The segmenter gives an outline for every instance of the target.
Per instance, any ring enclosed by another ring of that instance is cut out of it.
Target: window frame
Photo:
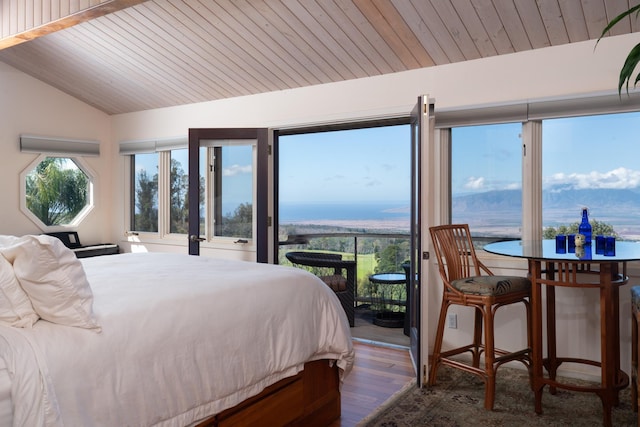
[[[170,233],[170,194],[171,152],[175,150],[186,150],[188,146],[179,144],[168,145],[157,144],[153,151],[143,151],[132,153],[126,153],[129,172],[129,181],[127,186],[128,200],[127,230],[125,234],[129,236],[136,236],[139,241],[184,244],[188,238],[188,233]],[[154,152],[158,155],[158,232],[153,232],[136,230],[132,229],[135,206],[135,165],[134,156],[138,154],[148,154]],[[256,173],[258,159],[257,140],[251,140],[252,150],[252,238],[221,236],[216,236],[214,232],[213,221],[210,214],[213,210],[216,196],[215,187],[216,183],[214,178],[216,173],[207,167],[204,174],[205,180],[205,187],[204,194],[206,199],[204,205],[205,214],[204,229],[204,241],[200,243],[205,247],[211,249],[228,249],[240,239],[248,240],[243,246],[243,250],[255,251],[255,238],[257,231],[257,186],[258,178]],[[207,164],[213,160],[215,149],[231,142],[225,141],[221,144],[214,144],[200,147],[206,149],[205,154]],[[237,141],[232,145],[239,145]],[[172,138],[172,142],[177,140]]]
[[[128,220],[127,229],[128,230],[126,234],[131,235],[143,235],[153,237],[160,237],[160,180],[161,182],[160,173],[160,153],[156,153],[158,156],[158,205],[158,231],[150,231],[134,230],[133,228],[135,212],[135,188],[134,188],[136,180],[135,176],[136,172],[135,167],[134,154],[127,156],[129,173],[129,185],[126,187],[129,194],[128,198],[129,202],[128,209],[129,211],[127,216]],[[152,154],[148,152],[136,153],[137,154]]]
[[[589,95],[562,99],[546,99],[528,102],[497,105],[478,106],[462,109],[436,111],[436,132],[441,135],[446,148],[439,159],[441,163],[451,165],[451,129],[460,126],[509,123],[520,122],[522,127],[522,240],[541,239],[543,234],[542,205],[543,175],[542,166],[542,124],[545,119],[552,119],[603,115],[633,112],[640,112],[640,91],[621,97],[610,94]],[[447,184],[448,206],[445,217],[451,223],[451,179],[449,175]]]
[[[68,155],[48,153],[42,153],[21,171],[19,176],[20,188],[20,211],[26,216],[44,232],[52,232],[66,230],[70,228],[77,228],[95,207],[95,194],[98,180],[95,172],[82,157],[74,155]],[[44,224],[27,206],[26,199],[27,195],[26,182],[27,177],[45,158],[62,158],[71,160],[88,178],[88,186],[87,203],[83,209],[77,214],[71,222],[67,224],[51,225]]]
[[[210,165],[205,172],[205,192],[207,199],[205,202],[205,237],[207,242],[233,243],[239,240],[246,240],[249,247],[254,248],[254,241],[257,234],[257,223],[256,219],[257,213],[257,165],[258,157],[257,140],[252,140],[249,145],[248,140],[240,139],[241,140],[224,141],[225,143],[211,145],[206,147],[206,158]],[[222,149],[225,146],[251,146],[252,187],[251,191],[252,207],[252,224],[251,237],[230,236],[216,235],[215,221],[221,218],[225,214],[222,210],[222,204],[216,204],[215,200],[222,195],[222,183],[223,179],[222,160],[223,162]],[[216,153],[220,153],[218,158]]]

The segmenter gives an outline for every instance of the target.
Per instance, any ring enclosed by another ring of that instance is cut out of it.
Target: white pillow
[[[0,324],[17,327],[30,328],[39,318],[34,309],[27,295],[20,285],[15,275],[12,265],[2,256],[0,256]]]
[[[0,247],[4,247],[13,245],[21,241],[22,239],[21,237],[10,235],[0,235]]]
[[[10,246],[0,247],[0,251],[8,261],[12,263],[15,274],[20,284],[30,299],[35,311],[41,318],[57,324],[92,329],[100,329],[93,312],[93,295],[82,265],[73,252],[69,249],[58,239],[52,236],[44,235],[31,235],[20,238],[18,242]]]

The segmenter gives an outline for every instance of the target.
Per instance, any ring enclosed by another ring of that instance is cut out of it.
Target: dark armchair
[[[347,316],[350,326],[353,327],[355,322],[354,315],[355,295],[356,273],[356,261],[343,260],[340,254],[298,251],[286,253],[287,259],[295,265],[309,267],[313,267],[307,269],[315,274],[334,290]]]

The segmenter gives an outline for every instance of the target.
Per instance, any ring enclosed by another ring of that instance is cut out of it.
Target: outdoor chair
[[[346,314],[351,327],[355,327],[355,294],[356,272],[356,261],[342,260],[342,255],[332,253],[312,252],[297,251],[285,253],[286,258],[295,265],[305,266],[310,271],[317,275],[321,280],[335,292]]]
[[[435,385],[439,365],[445,365],[471,373],[481,378],[485,385],[485,395],[484,406],[488,411],[493,409],[495,397],[495,384],[496,370],[504,363],[516,360],[522,362],[527,368],[531,378],[531,312],[530,308],[531,282],[528,278],[513,276],[496,276],[483,264],[477,258],[467,224],[432,226],[430,232],[440,273],[444,287],[428,384]],[[515,303],[523,303],[526,309],[527,339],[528,348],[512,352],[496,348],[494,332],[495,313],[498,308]],[[453,305],[467,306],[475,309],[473,340],[470,344],[449,350],[443,351],[442,347],[448,308]],[[467,353],[471,353],[471,361],[456,356]],[[484,365],[481,364],[481,356],[484,356]]]

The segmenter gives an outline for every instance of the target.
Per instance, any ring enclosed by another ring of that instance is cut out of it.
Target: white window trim
[[[94,195],[98,187],[97,173],[80,157],[64,155],[56,155],[48,153],[40,155],[25,168],[20,174],[19,180],[20,184],[20,210],[26,216],[44,232],[49,232],[64,231],[77,228],[80,224],[89,214],[95,208]],[[32,171],[43,161],[49,157],[70,158],[87,176],[89,181],[88,198],[87,205],[79,212],[71,223],[62,225],[49,226],[45,224],[32,212],[28,208],[26,202],[26,177]]]
[[[129,241],[139,243],[167,244],[184,246],[188,246],[188,233],[170,233],[170,180],[171,150],[184,149],[189,148],[183,143],[185,138],[177,137],[163,140],[126,141],[120,143],[120,154],[126,157],[125,166],[127,171],[131,171],[132,155],[158,152],[158,232],[147,232],[132,229],[131,219],[133,207],[131,203],[132,180],[131,173],[127,173],[125,193],[127,214],[125,223],[128,230],[124,233]],[[243,252],[256,250],[254,238],[248,239],[246,244],[236,245],[237,237],[214,236],[213,225],[210,213],[213,208],[213,173],[207,168],[205,179],[205,236],[206,240],[200,243],[202,248],[211,249],[237,250]],[[204,145],[207,149],[206,155],[208,164],[212,162],[213,151],[211,148],[215,146],[252,144],[253,187],[252,192],[252,215],[254,219],[252,226],[252,236],[257,234],[257,224],[255,220],[257,211],[257,182],[258,178],[255,172],[257,168],[257,139],[248,140],[216,140]]]

